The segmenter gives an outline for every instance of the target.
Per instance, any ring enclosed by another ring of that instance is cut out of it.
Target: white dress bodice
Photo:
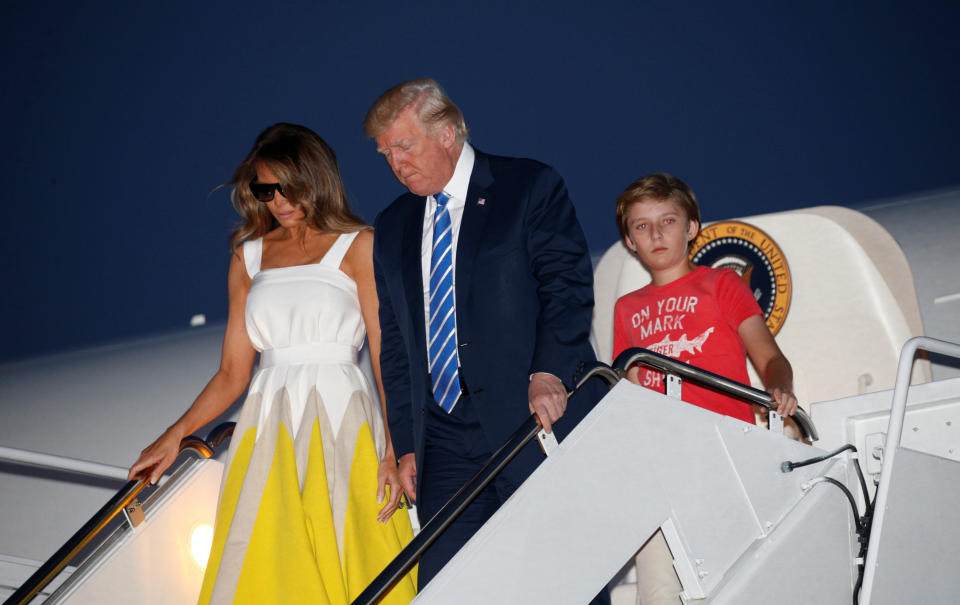
[[[340,270],[339,265],[357,233],[341,235],[319,263],[260,270],[262,251],[262,238],[244,244],[244,258],[252,283],[246,302],[245,317],[246,329],[251,342],[258,351],[296,347],[334,345],[338,347],[351,347],[356,351],[362,345],[365,333],[355,282]]]
[[[366,336],[356,283],[339,268],[343,258],[356,236],[355,232],[341,234],[319,263],[261,270],[262,239],[248,241],[243,244],[243,258],[252,282],[246,301],[245,324],[250,342],[260,354],[259,369],[251,381],[249,393],[262,393],[265,404],[261,415],[268,416],[271,406],[282,404],[277,395],[287,393],[293,422],[296,427],[310,392],[316,390],[320,395],[334,431],[338,429],[351,394],[358,390],[370,392],[370,386],[357,364],[357,354]]]

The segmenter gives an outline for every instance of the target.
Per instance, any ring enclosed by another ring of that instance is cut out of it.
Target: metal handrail
[[[3,605],[25,605],[60,573],[69,561],[137,497],[150,484],[142,480],[130,480],[43,564],[5,601]],[[202,458],[210,458],[214,452],[214,447],[207,441],[195,436],[189,436],[180,442],[179,453],[190,451]],[[212,431],[210,437],[218,437],[218,444],[232,432],[234,423],[224,423]]]
[[[776,404],[769,393],[735,381],[717,374],[710,372],[643,348],[636,347],[627,349],[619,354],[613,364],[614,369],[625,373],[628,368],[635,363],[641,363],[662,371],[672,373],[706,387],[752,403],[760,404],[769,410],[775,410]],[[815,426],[805,411],[798,407],[793,418],[809,440],[814,441],[819,439]]]
[[[373,605],[401,578],[413,567],[425,551],[487,486],[502,470],[542,429],[535,415],[531,415],[492,456],[485,464],[423,527],[417,535],[352,602],[352,605]],[[568,396],[576,392],[592,377],[602,378],[611,387],[619,381],[617,373],[604,363],[596,362],[587,369]]]
[[[126,481],[128,469],[86,460],[16,448],[0,446],[0,461],[21,465],[35,466],[100,478],[113,479],[120,481]]]
[[[131,480],[120,490],[99,510],[59,549],[42,565],[5,601],[4,605],[19,605],[28,603],[33,597],[58,575],[70,560],[100,531],[136,497],[148,484],[141,480]]]

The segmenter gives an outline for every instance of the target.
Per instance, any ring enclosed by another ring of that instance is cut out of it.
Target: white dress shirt
[[[454,289],[456,286],[456,263],[458,238],[470,180],[475,160],[475,152],[468,142],[464,143],[453,174],[443,190],[449,197],[446,206],[451,222],[453,275]],[[429,324],[430,277],[433,242],[433,228],[437,205],[435,196],[427,196],[422,233],[421,259],[423,282],[424,314],[426,337],[429,343]],[[429,367],[429,348],[427,352]]]

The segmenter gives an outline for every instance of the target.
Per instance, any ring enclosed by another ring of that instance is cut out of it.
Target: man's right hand
[[[543,373],[535,373],[531,378],[528,389],[528,399],[530,412],[538,417],[541,426],[546,433],[551,433],[553,423],[560,419],[564,413],[567,405],[567,392],[560,379],[551,374]]]
[[[417,471],[414,453],[408,453],[399,458],[398,462],[399,480],[400,485],[410,502],[416,502],[416,489]]]

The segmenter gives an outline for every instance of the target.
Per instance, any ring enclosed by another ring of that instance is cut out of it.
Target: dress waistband
[[[260,368],[289,365],[344,363],[356,363],[358,349],[350,345],[335,343],[324,343],[320,344],[309,344],[263,350],[260,355]]]

